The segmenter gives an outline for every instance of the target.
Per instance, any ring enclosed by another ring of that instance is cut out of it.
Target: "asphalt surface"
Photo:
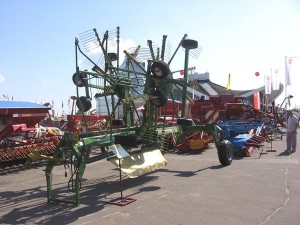
[[[81,203],[79,207],[68,204],[55,202],[47,203],[46,182],[44,171],[46,162],[34,164],[30,167],[19,166],[4,170],[0,170],[0,224],[103,224],[121,224],[125,225],[146,224],[198,225],[203,224],[214,225],[218,224],[227,225],[281,225],[285,224],[294,225],[300,225],[300,168],[299,163],[300,149],[295,153],[289,154],[285,153],[285,135],[282,141],[279,137],[270,142],[264,142],[264,146],[255,150],[251,157],[235,158],[230,166],[222,167],[219,162],[215,145],[211,143],[208,149],[201,153],[179,155],[171,152],[164,155],[168,162],[166,167],[136,178],[130,179],[122,172],[123,189],[122,197],[136,199],[136,201],[124,206],[113,205],[108,202],[121,196],[118,169],[106,159],[88,164],[81,183]],[[64,175],[65,169],[60,165],[54,168],[52,178],[53,195],[60,197],[75,196],[68,190],[69,170],[66,179]],[[266,152],[271,149],[277,152]],[[298,144],[300,135],[298,133]]]

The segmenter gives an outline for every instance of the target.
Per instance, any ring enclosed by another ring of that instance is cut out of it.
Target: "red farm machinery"
[[[25,164],[28,154],[35,150],[40,152],[41,154],[50,155],[54,152],[59,141],[62,136],[61,130],[55,127],[43,127],[38,124],[47,116],[50,108],[46,106],[28,102],[10,101],[0,101],[0,168],[10,167],[14,165]]]
[[[242,156],[250,156],[256,147],[263,146],[263,142],[269,140],[268,136],[271,134],[281,132],[280,127],[285,125],[283,125],[282,117],[278,116],[273,101],[271,113],[266,113],[242,102],[244,97],[237,96],[232,94],[222,94],[218,95],[210,96],[208,100],[194,100],[189,113],[191,114],[191,125],[193,121],[197,125],[215,124],[215,131],[220,141],[223,140],[229,140],[233,144],[235,155]],[[188,129],[185,134],[184,139],[176,144],[176,149],[182,153],[188,153],[193,151],[206,149],[212,140],[211,136],[204,132],[192,132]]]

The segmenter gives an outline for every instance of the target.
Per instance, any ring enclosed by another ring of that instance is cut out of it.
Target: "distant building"
[[[129,73],[129,77],[131,78],[131,82],[132,86],[130,94],[133,96],[143,94],[144,89],[145,79],[143,76],[135,73]],[[111,96],[107,96],[107,98],[108,108],[107,107],[105,97],[101,97],[96,100],[96,115],[108,115],[108,109],[111,114],[112,110],[112,100]],[[120,68],[125,69],[139,73],[145,72],[142,70],[144,69],[145,71],[145,62],[142,62],[138,65],[134,63],[130,63],[130,61],[126,56]],[[116,113],[115,117],[119,117],[123,115],[123,109],[122,105],[121,105],[117,107]],[[137,108],[138,108],[145,104],[143,100],[139,100],[141,101],[137,100],[134,101]],[[119,97],[115,95],[113,97],[114,103],[115,105],[118,101]]]
[[[284,89],[284,85],[280,83],[279,90],[272,90],[271,94],[268,94],[266,99],[265,90],[265,86],[260,87],[256,89],[244,90],[230,90],[232,89],[227,90],[227,88],[217,84],[210,81],[208,72],[201,74],[196,73],[188,75],[188,85],[187,92],[189,96],[194,99],[200,99],[201,97],[207,99],[212,95],[228,94],[232,94],[240,96],[245,98],[244,101],[246,104],[253,105],[254,103],[254,95],[257,94],[262,105],[266,104],[270,105],[273,100],[275,101],[282,93]],[[177,100],[182,100],[182,92],[178,88],[174,86],[173,91],[174,98]]]
[[[282,93],[284,89],[284,85],[280,83],[279,90],[272,90],[271,94],[265,95],[265,86],[260,87],[256,89],[244,90],[235,90],[229,89],[228,91],[226,87],[217,84],[210,81],[209,74],[208,72],[201,74],[198,73],[188,74],[188,82],[187,93],[190,98],[195,99],[209,99],[209,96],[215,95],[226,94],[232,94],[244,97],[244,103],[254,106],[254,96],[258,96],[261,108],[265,105],[270,105],[273,100],[275,101]],[[131,89],[131,95],[133,96],[143,94],[144,88],[144,84],[145,80],[141,75],[130,73],[129,75],[131,78],[131,82],[135,87]],[[96,115],[108,115],[108,110],[109,108],[110,114],[112,111],[112,100],[111,96],[107,96],[108,108],[106,103],[105,97],[101,97],[96,100]],[[124,61],[120,68],[138,72],[144,72],[141,68],[145,69],[145,63],[143,62],[139,64],[139,66],[133,63],[127,63],[131,60],[129,60],[125,57]],[[174,85],[173,88],[173,96],[175,100],[182,101],[182,91],[178,89],[178,87]],[[141,107],[145,104],[144,100],[140,99],[135,100],[135,104],[137,108]],[[121,104],[116,111],[117,117],[122,116],[123,114],[123,109]],[[118,101],[118,97],[114,94],[114,103],[116,104]],[[172,96],[167,96],[170,98]]]

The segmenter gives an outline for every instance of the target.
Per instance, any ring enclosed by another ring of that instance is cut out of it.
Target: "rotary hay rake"
[[[217,138],[214,134],[214,125],[192,126],[189,119],[185,119],[187,99],[187,78],[189,55],[196,56],[201,52],[197,41],[189,39],[184,35],[170,59],[166,63],[166,58],[169,54],[170,49],[166,41],[167,36],[163,35],[162,47],[154,49],[152,41],[148,40],[148,49],[144,49],[140,46],[123,51],[125,58],[124,63],[120,66],[119,60],[121,55],[119,51],[120,31],[118,27],[113,38],[108,35],[112,32],[106,31],[101,41],[95,28],[82,34],[85,51],[91,51],[100,48],[101,56],[98,64],[82,51],[79,45],[79,40],[75,38],[76,71],[73,75],[72,79],[76,87],[77,98],[76,103],[84,118],[84,112],[89,111],[92,107],[91,99],[93,90],[97,90],[93,97],[103,99],[107,110],[109,130],[89,131],[78,133],[66,132],[52,157],[47,157],[33,152],[28,159],[28,163],[44,158],[50,161],[45,170],[47,185],[47,194],[48,202],[55,201],[75,204],[77,207],[80,203],[80,182],[87,164],[105,158],[117,166],[118,160],[130,167],[121,169],[130,177],[136,177],[144,173],[166,166],[167,162],[160,152],[170,147],[170,141],[175,142],[184,138],[183,133],[187,130],[197,131],[203,130],[211,133],[218,148],[220,162],[224,165],[230,165],[232,158],[232,145],[228,143],[219,143]],[[71,179],[75,200],[53,198],[51,192],[51,175],[54,165],[58,162],[68,166],[75,167]],[[183,96],[181,115],[177,115],[180,119],[177,126],[167,126],[165,113],[163,122],[158,123],[158,108],[166,108],[168,98],[174,99],[172,90],[173,86],[181,87]],[[173,79],[173,73],[169,67],[177,52],[181,48],[185,50],[184,68],[184,77],[180,79]],[[78,64],[78,52],[93,65],[92,71],[80,70]],[[94,156],[90,154],[94,148],[100,148],[102,153]],[[110,52],[109,47],[112,43],[112,39],[117,46],[115,52]],[[117,154],[126,151],[131,157],[122,158]],[[142,116],[138,111],[138,101],[143,105]],[[85,89],[85,95],[79,96],[79,89]],[[116,149],[114,153],[108,149]]]

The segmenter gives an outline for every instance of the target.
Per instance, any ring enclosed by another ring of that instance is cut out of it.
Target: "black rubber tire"
[[[85,74],[79,73],[79,77],[78,75],[77,77],[77,73],[74,73],[72,77],[73,82],[76,86],[80,87],[84,87],[85,85],[86,80],[85,80],[87,77]],[[76,78],[78,77],[78,79]]]
[[[7,163],[3,161],[1,162],[0,163],[0,167],[1,169],[5,169],[7,167]]]
[[[117,54],[115,53],[107,53],[107,55],[111,62],[112,61],[116,61],[118,58],[117,59]]]
[[[222,140],[224,141],[221,141],[218,147],[218,155],[220,163],[224,166],[230,165],[232,162],[233,157],[234,153],[234,151],[233,146],[231,142],[227,140]]]
[[[124,125],[124,123],[122,119],[114,119],[111,121],[113,127],[114,126],[119,126]]]
[[[182,40],[182,47],[185,48],[194,49],[198,47],[198,42],[195,40],[189,39],[185,39],[187,40]]]
[[[81,96],[80,98],[76,100],[76,105],[78,108],[79,109],[84,112],[85,112],[89,111],[92,107],[92,104],[90,99],[84,96]]]
[[[151,66],[151,71],[155,78],[159,79],[163,79],[167,77],[170,73],[169,65],[165,62],[162,60],[157,60],[159,61],[155,61]]]
[[[177,121],[177,125],[186,126],[192,126],[194,123],[192,119],[190,119],[178,118]]]
[[[102,153],[106,153],[107,151],[107,147],[105,146],[101,146],[100,148]]]
[[[117,144],[119,144],[123,146],[123,147],[127,146],[125,147],[137,147],[137,136],[133,135],[127,135],[121,134],[117,134],[116,136],[115,134],[115,139],[114,143]]]
[[[168,100],[167,99],[163,92],[162,92],[159,90],[154,90],[154,91],[150,93],[150,95],[159,97],[157,98],[150,99],[151,104],[156,107],[161,107],[166,105]]]

